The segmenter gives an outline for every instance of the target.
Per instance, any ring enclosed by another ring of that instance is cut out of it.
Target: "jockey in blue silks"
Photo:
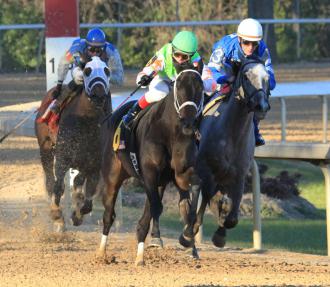
[[[50,111],[57,114],[61,105],[69,95],[70,91],[74,91],[83,84],[83,70],[86,63],[90,61],[93,56],[97,56],[106,63],[110,70],[111,76],[109,81],[113,84],[121,85],[123,83],[124,75],[122,63],[120,55],[114,45],[106,41],[106,35],[100,28],[93,28],[88,31],[86,39],[80,38],[74,40],[70,48],[60,60],[58,67],[58,80],[57,85],[52,94],[53,100],[49,107]],[[69,89],[66,91],[62,91],[62,85],[70,68],[71,64],[73,66],[72,71],[73,80],[68,85]]]
[[[265,43],[262,39],[263,35],[262,27],[258,21],[254,19],[249,18],[242,21],[239,25],[236,33],[231,34],[224,37],[213,45],[212,53],[208,65],[212,73],[214,78],[221,87],[220,93],[229,93],[231,88],[230,84],[235,80],[235,66],[239,65],[243,57],[254,55],[259,57],[264,63],[269,76],[269,90],[273,90],[275,88],[276,84],[274,73],[272,66],[270,54],[268,49]],[[264,145],[265,142],[259,131],[259,123],[254,117],[254,127],[256,146]]]

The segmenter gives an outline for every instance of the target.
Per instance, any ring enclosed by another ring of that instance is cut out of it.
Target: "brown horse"
[[[99,251],[101,257],[106,256],[106,245],[109,232],[115,218],[114,208],[119,189],[123,181],[130,176],[138,177],[143,182],[147,196],[145,212],[138,224],[137,230],[138,250],[136,261],[136,265],[143,265],[144,242],[149,230],[150,220],[157,222],[162,211],[161,195],[159,191],[169,182],[173,180],[179,190],[180,195],[181,215],[186,221],[184,231],[180,238],[180,243],[185,246],[190,246],[194,244],[192,230],[196,218],[190,211],[190,203],[189,188],[192,178],[197,152],[196,138],[195,133],[197,118],[201,112],[203,100],[203,83],[199,72],[192,67],[179,73],[173,88],[167,97],[151,106],[145,113],[143,117],[138,117],[138,123],[135,129],[136,154],[125,150],[114,151],[112,143],[116,128],[121,118],[131,106],[131,102],[116,111],[111,119],[112,127],[107,145],[105,149],[102,171],[106,187],[103,200],[105,209],[103,217],[103,233]]]
[[[79,173],[74,180],[74,192],[73,197],[75,205],[75,209],[71,216],[74,225],[81,225],[83,215],[89,213],[92,209],[92,198],[95,193],[100,176],[101,160],[101,131],[100,122],[111,106],[109,84],[110,71],[104,62],[97,57],[93,57],[91,61],[86,64],[83,74],[84,80],[84,87],[81,88],[63,110],[58,125],[58,133],[56,134],[50,130],[48,125],[38,121],[46,108],[42,106],[36,118],[35,125],[35,130],[40,148],[41,161],[46,178],[46,187],[48,194],[51,198],[51,217],[57,224],[59,229],[64,229],[64,221],[60,205],[60,199],[64,192],[64,177],[67,171],[71,168],[77,169]],[[43,102],[49,101],[51,97],[52,89],[47,94]],[[85,193],[83,193],[83,187],[85,184]]]

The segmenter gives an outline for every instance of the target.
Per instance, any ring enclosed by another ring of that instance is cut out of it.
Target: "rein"
[[[181,74],[185,73],[186,72],[193,72],[199,75],[200,79],[201,77],[201,76],[199,72],[195,70],[191,69],[186,69],[188,70],[184,70],[179,73],[176,80],[175,79],[173,90],[174,88],[174,105],[178,115],[181,119],[180,112],[180,110],[187,106],[193,106],[196,110],[197,113],[195,117],[197,118],[201,113],[203,109],[204,95],[204,93],[202,93],[202,96],[199,105],[197,106],[195,102],[191,101],[186,101],[180,105],[177,94],[177,89],[176,85],[177,81]]]

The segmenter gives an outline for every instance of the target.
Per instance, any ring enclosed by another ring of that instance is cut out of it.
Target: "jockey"
[[[95,28],[88,31],[86,39],[79,38],[73,41],[71,46],[64,56],[60,60],[58,68],[58,80],[57,85],[52,95],[54,100],[50,106],[50,110],[56,114],[59,112],[61,105],[71,92],[77,90],[77,88],[83,84],[83,69],[86,63],[94,56],[98,56],[105,62],[109,68],[111,73],[110,82],[113,84],[122,85],[124,76],[123,69],[120,55],[117,49],[110,43],[106,41],[105,33],[100,28]],[[69,89],[67,92],[61,93],[63,82],[70,68],[71,63],[73,66],[72,74],[73,80],[68,85]]]
[[[236,33],[231,34],[224,37],[213,45],[212,54],[208,66],[212,72],[215,79],[221,86],[220,92],[225,93],[229,93],[231,88],[230,85],[234,80],[235,76],[235,69],[243,57],[254,55],[258,56],[264,63],[269,76],[269,90],[273,90],[275,88],[276,84],[274,73],[272,66],[270,54],[268,49],[265,43],[262,39],[263,35],[262,27],[258,21],[251,18],[249,18],[242,21],[239,25]],[[254,127],[256,146],[264,145],[265,142],[259,131],[259,123],[254,117]]]
[[[195,33],[188,31],[182,31],[177,33],[172,42],[165,44],[150,60],[143,69],[137,76],[136,83],[146,88],[149,84],[149,89],[131,108],[123,118],[123,123],[129,129],[132,121],[139,112],[150,104],[162,100],[169,92],[170,83],[175,80],[177,76],[176,67],[183,67],[188,64],[192,64],[196,67],[203,65],[203,71],[201,76],[204,84],[204,91],[210,93],[216,90],[217,85],[212,76],[211,72],[207,66],[203,64],[201,56],[197,52],[198,43]]]

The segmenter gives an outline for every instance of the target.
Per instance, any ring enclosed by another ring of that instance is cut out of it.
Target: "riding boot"
[[[259,126],[259,119],[258,121],[255,117],[253,118],[254,128],[255,142],[255,146],[260,146],[265,145],[265,141],[261,134],[260,135]]]
[[[77,85],[72,79],[68,85],[68,89],[64,89],[55,100],[55,101],[52,102],[50,106],[50,110],[55,114],[59,114],[62,103],[65,102],[65,101],[72,93],[73,92],[77,91],[78,89],[81,85]]]
[[[138,100],[130,109],[127,113],[128,114],[124,115],[122,119],[123,121],[124,126],[128,129],[130,129],[133,121],[136,116],[142,109],[140,106]]]

